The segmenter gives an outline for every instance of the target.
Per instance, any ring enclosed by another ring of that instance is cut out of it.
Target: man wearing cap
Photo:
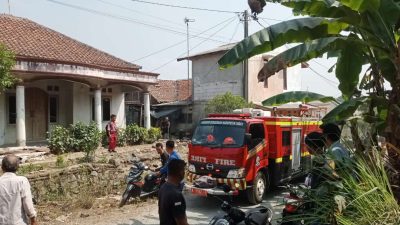
[[[16,171],[18,170],[20,160],[16,155],[10,154],[4,157],[1,164],[1,167],[4,173],[0,178],[0,225],[37,225],[36,218],[36,212],[34,208],[31,191],[31,188],[28,179],[25,177],[16,175]]]

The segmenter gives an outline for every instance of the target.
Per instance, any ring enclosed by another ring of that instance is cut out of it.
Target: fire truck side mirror
[[[250,133],[245,133],[245,144],[251,144],[252,134]]]

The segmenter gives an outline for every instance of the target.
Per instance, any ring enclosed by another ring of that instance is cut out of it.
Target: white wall
[[[227,92],[230,92],[235,95],[243,96],[243,87],[242,83],[243,78],[242,73],[242,64],[239,64],[231,68],[221,71],[216,63],[223,54],[215,54],[213,55],[206,55],[192,60],[192,75],[194,83],[194,91],[193,95],[194,101],[210,100],[217,95],[224,94]]]
[[[89,124],[91,120],[91,99],[94,93],[90,93],[90,88],[87,86],[82,84],[76,83],[74,83],[73,86],[73,122],[74,124],[80,122],[87,124]]]

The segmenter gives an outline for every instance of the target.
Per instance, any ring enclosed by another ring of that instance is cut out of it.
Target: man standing
[[[169,157],[168,153],[164,151],[163,146],[161,143],[156,143],[156,146],[155,147],[157,152],[160,156],[160,159],[162,164],[161,168],[160,168],[155,171],[159,171],[162,167],[164,167],[167,162]]]
[[[111,121],[107,124],[106,129],[107,135],[109,140],[109,144],[108,151],[111,152],[115,152],[115,150],[117,143],[117,132],[116,119],[116,115],[112,114],[111,117]]]
[[[170,122],[168,117],[165,117],[163,121],[161,123],[161,129],[163,136],[164,139],[169,139],[169,138]]]
[[[19,166],[20,160],[17,156],[11,154],[5,156],[2,161],[1,167],[4,173],[0,178],[0,225],[37,225],[36,218],[36,212],[33,204],[31,190],[29,182],[27,178],[22,176],[17,176],[16,172]]]
[[[178,159],[172,159],[168,164],[168,180],[161,188],[158,195],[159,203],[158,202],[159,210],[160,225],[188,225],[186,213],[186,203],[179,186],[181,182],[184,178],[185,172],[185,161]]]
[[[168,175],[168,165],[171,160],[177,159],[181,159],[181,158],[177,152],[175,150],[175,145],[174,141],[170,140],[166,142],[166,150],[169,155],[169,157],[166,163],[160,170],[157,175],[161,175],[165,177],[166,176]]]

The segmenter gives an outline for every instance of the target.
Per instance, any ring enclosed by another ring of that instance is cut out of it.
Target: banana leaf
[[[272,106],[285,104],[291,102],[302,102],[307,103],[313,101],[330,102],[330,101],[338,103],[337,102],[335,98],[334,98],[311,92],[303,91],[293,91],[291,92],[287,92],[280,94],[274,96],[263,101],[262,104],[265,106]]]

